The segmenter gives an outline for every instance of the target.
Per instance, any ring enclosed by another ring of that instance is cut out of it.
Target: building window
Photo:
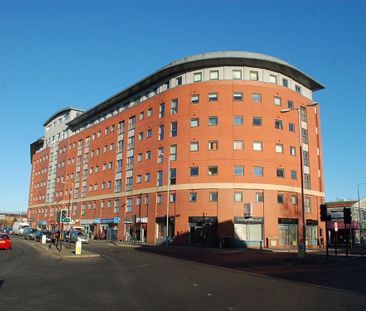
[[[197,202],[197,192],[190,192],[189,197],[189,202]]]
[[[263,143],[260,141],[254,141],[252,147],[253,145],[253,150],[256,151],[262,151],[263,149]]]
[[[146,160],[150,160],[151,158],[151,152],[149,149],[147,152],[146,150],[145,158]]]
[[[305,207],[305,212],[307,213],[311,213],[311,201],[310,197],[305,197],[305,203],[304,201],[305,205],[304,203]]]
[[[134,116],[130,118],[129,119],[128,129],[131,130],[135,128],[136,121],[136,117]]]
[[[176,201],[176,193],[170,193],[170,203],[175,203]]]
[[[209,166],[208,169],[208,176],[217,176],[218,174],[218,167],[216,166]]]
[[[235,80],[241,80],[242,78],[242,71],[240,70],[233,70],[232,73],[232,79]]]
[[[177,77],[175,80],[176,84],[175,82],[176,86],[178,86],[182,85],[182,77]]]
[[[208,96],[208,101],[210,102],[214,102],[218,100],[218,93],[209,93]]]
[[[305,189],[311,189],[311,185],[310,174],[308,174],[304,173],[304,185]]]
[[[275,149],[276,153],[283,153],[283,144],[276,144]]]
[[[236,150],[243,150],[244,148],[244,142],[241,140],[235,140],[233,143],[233,149]]]
[[[194,167],[190,167],[190,176],[198,176],[199,174],[199,167],[195,166]]]
[[[243,101],[243,93],[241,92],[234,92],[233,95],[233,100],[236,101]]]
[[[304,150],[303,151],[303,160],[304,166],[310,167],[308,166],[310,166],[309,159],[309,152]]]
[[[193,80],[194,82],[198,82],[202,81],[202,72],[196,72],[198,73],[194,73]]]
[[[175,185],[176,183],[176,168],[172,168],[171,170],[170,168],[169,180],[170,178],[170,185]]]
[[[217,70],[213,71],[210,71],[209,74],[209,79],[212,80],[218,80],[219,78],[219,71],[215,71]]]
[[[163,182],[163,171],[158,171],[157,174],[157,186],[162,186]]]
[[[190,145],[190,151],[193,152],[199,151],[199,142],[191,142]]]
[[[284,194],[281,193],[277,194],[277,203],[282,204],[284,203],[284,200],[283,195]]]
[[[301,87],[299,85],[295,85],[295,91],[300,94],[301,94]]]
[[[295,127],[294,123],[291,123],[290,121],[289,126],[289,131],[291,132],[295,132]]]
[[[133,198],[127,198],[126,211],[127,212],[131,212],[132,210],[133,202]]]
[[[244,176],[244,166],[236,165],[234,167],[234,176]]]
[[[297,171],[295,170],[291,170],[291,179],[293,180],[297,180]]]
[[[171,114],[173,115],[178,113],[178,99],[173,99],[171,102]]]
[[[293,101],[289,100],[288,101],[288,109],[293,109],[294,108],[294,104]]]
[[[296,147],[292,146],[290,146],[290,155],[292,156],[296,156]]]
[[[279,97],[275,96],[274,99],[274,104],[277,106],[281,106],[281,97]]]
[[[144,111],[140,112],[139,118],[140,120],[144,120]]]
[[[163,140],[164,138],[164,124],[160,125],[159,127],[158,140]]]
[[[283,123],[282,120],[276,119],[275,122],[275,128],[277,129],[281,129],[282,131],[283,127]]]
[[[162,202],[162,194],[158,193],[160,194],[157,194],[157,204],[161,204]]]
[[[147,111],[147,116],[150,117],[151,117],[153,112],[153,108],[149,108]]]
[[[157,163],[162,163],[163,161],[163,157],[164,151],[163,147],[159,147],[158,150],[157,159]]]
[[[150,182],[150,175],[151,177],[150,173],[145,173],[145,182]]]
[[[141,183],[142,181],[142,175],[137,175],[136,179],[136,183]]]
[[[148,129],[146,133],[146,137],[149,138],[153,137],[152,136],[152,129]]]
[[[250,71],[250,80],[257,81],[259,78],[258,71]]]
[[[276,171],[276,176],[279,178],[285,178],[285,172],[283,168],[277,168]]]
[[[218,124],[218,117],[214,116],[210,116],[208,119],[208,125],[211,126],[217,126]]]
[[[254,176],[258,177],[262,177],[264,175],[264,171],[263,167],[259,166],[255,166],[254,169]]]
[[[171,126],[170,137],[176,137],[177,135],[177,122],[171,122]]]
[[[234,192],[234,201],[237,202],[242,202],[243,200],[243,193],[241,192]]]
[[[216,191],[211,191],[209,194],[209,201],[212,202],[217,202],[218,200],[218,192]]]
[[[142,141],[144,137],[144,133],[142,132],[141,131],[138,135],[139,142],[140,141]]]
[[[284,78],[282,80],[282,84],[284,87],[288,87],[289,83],[288,85],[288,80]]]
[[[243,124],[243,116],[234,116],[233,119],[233,124],[237,126],[242,126]]]
[[[199,118],[192,118],[190,121],[190,127],[198,127],[199,125]]]
[[[298,204],[297,203],[297,196],[296,195],[292,195],[291,198],[291,203],[294,205]]]
[[[159,107],[159,118],[161,118],[165,116],[165,103],[161,103]]]
[[[192,104],[196,104],[199,103],[199,94],[193,94],[195,95],[191,95],[191,102]]]
[[[269,79],[270,83],[278,84],[277,83],[277,76],[272,74],[270,74]]]
[[[256,192],[256,202],[264,202],[264,193],[262,192]]]
[[[137,157],[138,162],[141,162],[143,157],[142,153],[138,153],[138,159]]]
[[[171,161],[175,161],[177,158],[177,145],[171,145],[170,148],[170,159]]]
[[[262,95],[258,93],[252,93],[252,102],[255,103],[261,103],[262,101]]]
[[[214,151],[218,150],[218,141],[214,140],[216,141],[208,141],[208,150],[210,151]]]
[[[255,126],[262,126],[262,118],[260,117],[253,117],[252,125]]]

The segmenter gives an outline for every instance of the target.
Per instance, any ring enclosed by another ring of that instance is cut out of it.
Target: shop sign
[[[97,224],[109,224],[118,223],[120,222],[120,218],[119,217],[115,217],[113,218],[109,218],[103,219],[99,218],[95,218],[94,223]]]
[[[263,217],[248,217],[250,218],[244,217],[234,217],[234,223],[237,224],[263,224]]]
[[[95,220],[96,219],[82,219],[81,221],[80,219],[80,224],[83,225],[89,225],[94,224]]]
[[[210,223],[212,224],[217,223],[217,217],[207,216],[190,216],[189,219],[189,223]]]
[[[38,221],[38,225],[47,225],[47,221]]]
[[[148,217],[136,217],[136,223],[147,223],[148,221]]]
[[[278,223],[281,224],[298,224],[298,219],[286,218],[278,218]]]
[[[131,224],[132,222],[132,220],[130,219],[125,218],[124,221],[125,224]]]

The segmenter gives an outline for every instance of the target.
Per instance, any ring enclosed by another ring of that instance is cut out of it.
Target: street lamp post
[[[302,233],[302,243],[298,242],[298,258],[305,258],[306,252],[306,232],[305,211],[305,207],[304,200],[305,202],[304,193],[304,184],[303,161],[303,146],[301,126],[301,109],[305,109],[309,107],[317,106],[319,104],[315,102],[307,105],[302,105],[296,108],[287,109],[283,109],[279,112],[283,113],[287,113],[291,111],[298,111],[298,120],[299,142],[300,167],[301,193],[301,211]]]
[[[360,186],[362,185],[366,185],[366,183],[360,183],[357,185],[358,201],[358,208],[359,222],[359,226],[360,240],[361,238],[361,204],[360,200],[361,202],[360,193]]]
[[[170,173],[170,156],[166,156],[164,153],[160,152],[159,153],[158,155],[161,156],[165,157],[168,159],[168,163],[167,182],[167,186],[166,211],[166,244],[168,247],[169,243],[168,239],[169,235],[169,214],[170,192],[170,179],[169,181]]]

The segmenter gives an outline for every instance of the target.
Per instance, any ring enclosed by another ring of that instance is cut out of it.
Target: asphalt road
[[[310,310],[366,310],[366,295],[349,291],[274,278],[248,272],[194,262],[120,246],[113,246],[105,242],[99,243],[93,242],[84,248],[102,255],[97,258],[61,258],[52,254],[49,250],[40,247],[33,242],[14,238],[12,251],[0,251],[0,310],[7,310],[216,310]]]

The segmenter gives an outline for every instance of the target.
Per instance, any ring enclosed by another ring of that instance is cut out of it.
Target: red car
[[[0,249],[11,249],[12,247],[12,245],[10,237],[6,234],[1,234],[0,232]]]

